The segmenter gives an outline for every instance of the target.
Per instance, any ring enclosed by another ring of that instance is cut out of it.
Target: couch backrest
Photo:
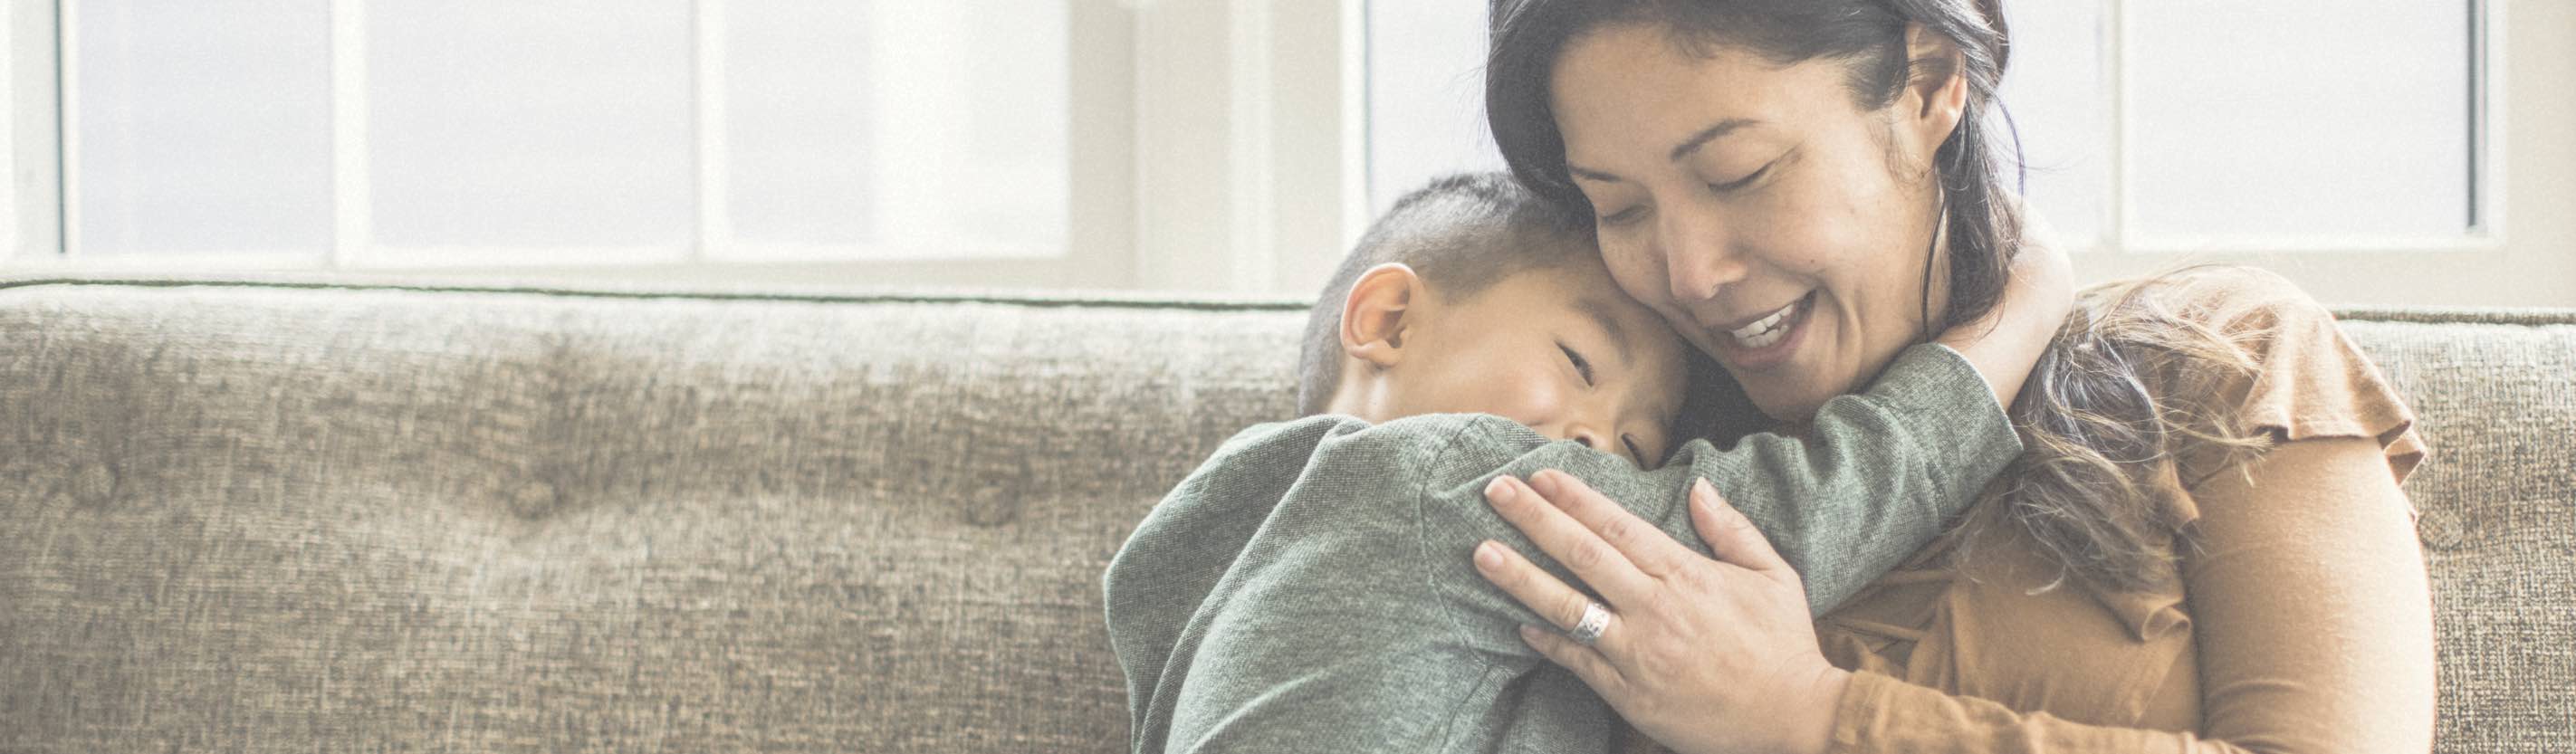
[[[207,748],[353,749],[395,740],[439,750],[1123,751],[1126,731],[1123,682],[1101,631],[1099,572],[1159,494],[1239,427],[1290,412],[1300,304],[855,297],[678,296],[235,285],[140,285],[95,281],[0,287],[0,480],[0,590],[0,751],[120,751],[162,741]],[[2576,504],[2576,389],[2576,318],[2493,321],[2418,313],[2347,322],[2420,410],[2436,456],[2413,481],[2441,613],[2444,751],[2576,750]]]

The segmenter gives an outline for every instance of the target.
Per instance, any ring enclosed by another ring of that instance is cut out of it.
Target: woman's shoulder
[[[2150,307],[2180,323],[2195,325],[2230,334],[2275,332],[2288,328],[2332,326],[2332,311],[2283,275],[2269,270],[2245,265],[2201,265],[2139,279],[2096,286],[2085,293],[2086,302],[2101,306]]]
[[[2424,454],[2413,428],[2415,415],[2369,355],[2340,329],[2330,309],[2279,273],[2244,265],[2207,265],[2089,289],[2079,305],[2103,332],[2106,343],[2118,342],[2148,367],[2142,380],[2162,404],[2211,419],[2206,431],[2279,443],[2319,437],[2372,437],[2382,445],[2401,480]]]
[[[2256,381],[2277,370],[2334,367],[2341,373],[2371,364],[2341,332],[2330,309],[2288,279],[2272,271],[2244,265],[2207,265],[2094,286],[2079,294],[2071,343],[2075,347],[2117,348],[2143,368],[2149,389],[2164,388],[2162,392],[2210,390],[2227,386],[2233,378]]]

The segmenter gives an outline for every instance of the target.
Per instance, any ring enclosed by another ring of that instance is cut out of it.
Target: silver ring
[[[1588,647],[1595,645],[1608,624],[1611,614],[1607,607],[1598,602],[1588,602],[1578,623],[1569,633],[1569,637],[1576,642]]]

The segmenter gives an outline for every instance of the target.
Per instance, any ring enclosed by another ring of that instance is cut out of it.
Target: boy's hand
[[[2011,268],[2009,280],[1996,307],[1986,315],[1941,334],[1935,341],[1962,353],[1995,392],[1999,404],[2009,408],[2037,362],[2063,324],[2075,301],[2071,262],[2034,216],[2027,213],[2024,243]]]

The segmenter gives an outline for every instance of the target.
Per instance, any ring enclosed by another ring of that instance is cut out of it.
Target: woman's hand
[[[1564,472],[1546,469],[1525,482],[1505,474],[1485,488],[1490,506],[1606,599],[1612,618],[1591,647],[1552,631],[1524,625],[1523,636],[1541,654],[1578,675],[1639,731],[1679,753],[1822,752],[1849,673],[1830,666],[1821,654],[1799,577],[1744,516],[1725,503],[1704,479],[1690,493],[1692,521],[1718,559],[1703,557]],[[1498,542],[1481,543],[1474,558],[1482,575],[1534,611],[1570,631],[1582,619],[1589,598]]]

